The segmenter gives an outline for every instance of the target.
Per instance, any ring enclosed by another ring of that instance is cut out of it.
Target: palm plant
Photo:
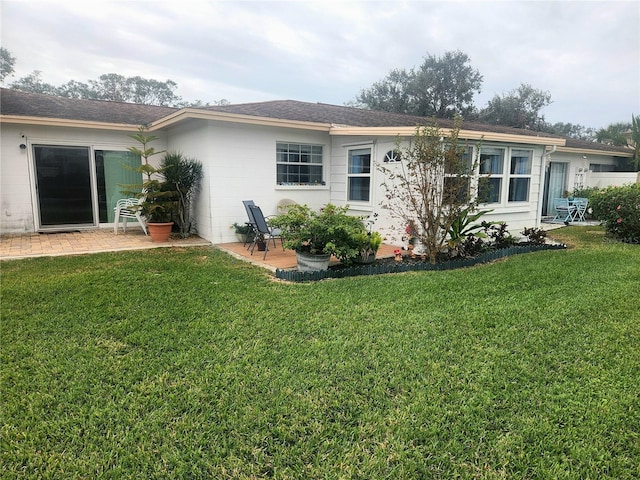
[[[160,171],[161,170],[166,184],[170,186],[169,188],[174,194],[177,207],[174,213],[176,223],[178,227],[181,237],[185,238],[189,236],[194,229],[192,218],[192,208],[196,194],[198,193],[203,175],[203,168],[201,163],[196,159],[185,157],[182,153],[174,152],[169,152],[162,158]]]

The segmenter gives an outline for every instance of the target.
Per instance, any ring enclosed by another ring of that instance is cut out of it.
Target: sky
[[[577,1],[565,0],[543,1],[407,1],[323,0],[319,1],[81,0],[0,0],[0,42],[16,59],[14,76],[5,79],[4,86],[38,69],[43,81],[58,86],[73,80],[85,83],[107,73],[177,82],[176,94],[188,101],[212,102],[225,99],[233,104],[286,99],[342,105],[355,99],[359,92],[387,76],[392,69],[418,67],[427,55],[442,56],[445,52],[458,50],[470,56],[470,65],[483,75],[482,91],[473,100],[482,109],[492,97],[508,93],[524,83],[551,94],[552,103],[541,112],[549,123],[565,122],[599,129],[615,122],[631,122],[631,116],[640,114],[640,0]]]

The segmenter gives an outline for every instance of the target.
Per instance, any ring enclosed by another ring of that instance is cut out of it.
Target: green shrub
[[[348,206],[339,207],[329,203],[319,212],[313,211],[306,205],[292,205],[288,207],[287,213],[276,216],[270,221],[270,225],[281,229],[285,248],[309,254],[332,254],[343,263],[350,263],[360,252],[362,247],[360,234],[367,234],[366,229],[361,218],[347,214]]]
[[[640,184],[632,184],[618,187],[607,187],[594,196],[590,197],[590,207],[593,209],[593,217],[604,222],[606,230],[617,238],[628,243],[640,243]]]

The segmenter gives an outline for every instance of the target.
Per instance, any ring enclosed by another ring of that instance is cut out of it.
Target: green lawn
[[[409,273],[295,284],[274,281],[267,272],[211,249],[155,249],[150,251],[2,262],[1,478],[315,478],[319,479],[522,478],[624,479],[640,477],[640,246],[612,242],[596,227],[567,227],[554,235],[570,244],[571,249],[520,255],[492,264],[457,271]]]

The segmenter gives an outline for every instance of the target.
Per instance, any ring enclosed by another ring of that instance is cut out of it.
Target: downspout
[[[546,152],[547,146],[544,147],[543,153],[541,158],[540,177],[540,185],[539,192],[538,205],[536,217],[536,228],[540,227],[542,219],[542,209],[544,200],[545,188],[546,172],[549,165],[551,156],[557,149],[557,145],[552,145],[550,151]]]

